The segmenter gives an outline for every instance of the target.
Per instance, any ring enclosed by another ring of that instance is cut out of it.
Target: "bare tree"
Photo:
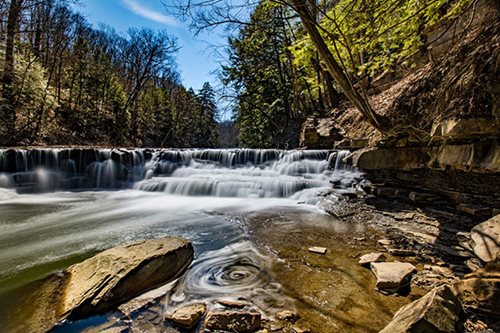
[[[5,59],[2,80],[2,97],[4,101],[4,112],[2,116],[4,122],[7,128],[9,128],[13,131],[15,131],[16,119],[16,111],[14,107],[13,82],[14,80],[14,47],[16,35],[19,29],[19,23],[23,5],[23,0],[11,0],[8,16],[7,31],[5,54]]]

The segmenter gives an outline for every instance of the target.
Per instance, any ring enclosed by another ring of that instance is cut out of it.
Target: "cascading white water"
[[[81,189],[118,189],[131,188],[147,191],[160,191],[176,195],[232,197],[291,197],[300,192],[311,189],[331,189],[330,181],[341,172],[345,184],[349,185],[355,175],[343,171],[351,171],[342,161],[349,151],[329,151],[325,150],[307,151],[293,151],[241,149],[225,150],[212,149],[200,150],[178,150],[164,149],[160,150],[86,149],[42,149],[24,150],[0,150],[0,187],[14,187],[20,192],[44,192],[54,190]]]

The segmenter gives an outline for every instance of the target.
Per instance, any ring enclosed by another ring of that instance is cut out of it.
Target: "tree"
[[[303,120],[304,110],[293,109],[294,96],[291,63],[288,48],[291,44],[284,23],[284,7],[268,1],[262,1],[252,14],[248,24],[241,27],[239,35],[229,39],[229,64],[223,67],[224,83],[232,86],[237,96],[237,101],[235,110],[237,123],[239,128],[240,144],[249,147],[293,147],[298,145],[298,126]]]
[[[173,56],[177,51],[176,39],[168,34],[164,31],[156,33],[149,29],[129,29],[129,40],[122,41],[121,50],[121,56],[123,60],[123,65],[127,74],[125,78],[125,86],[128,92],[128,97],[122,110],[122,117],[130,108],[132,109],[131,116],[131,132],[132,138],[136,138],[139,128],[139,116],[135,110],[134,106],[142,90],[148,82],[154,75],[163,76],[168,76],[172,68],[175,64]]]
[[[188,94],[180,82],[175,63],[177,47],[176,40],[165,32],[145,29],[131,30],[124,37],[106,26],[92,27],[83,16],[75,12],[69,4],[73,0],[15,0],[11,1],[0,1],[0,11],[7,20],[0,20],[0,66],[2,83],[0,87],[0,144],[19,145],[46,144],[82,144],[174,146],[178,144],[191,145],[199,129],[194,124],[200,113],[200,104],[195,93]],[[186,126],[179,123],[185,120],[193,120]]]
[[[197,99],[199,104],[199,111],[198,128],[196,132],[195,147],[201,147],[212,148],[218,146],[218,130],[216,118],[217,118],[217,108],[215,98],[215,92],[209,82],[205,82],[203,86],[199,91],[197,95]]]
[[[455,18],[470,6],[473,0],[444,0],[402,1],[398,0],[369,2],[353,0],[345,0],[321,2],[314,0],[273,0],[277,3],[286,5],[294,11],[300,19],[301,26],[308,34],[311,42],[329,73],[334,80],[336,88],[343,92],[350,101],[370,124],[382,132],[388,134],[393,130],[390,119],[376,113],[370,104],[365,87],[365,82],[362,78],[365,61],[361,60],[360,68],[350,71],[340,53],[345,52],[353,64],[355,63],[353,45],[350,41],[349,31],[345,31],[346,25],[342,24],[356,7],[363,6],[362,16],[370,22],[372,29],[377,32],[371,35],[375,40],[391,31],[396,27],[404,26],[414,17],[419,18],[419,27],[427,27],[432,24],[436,24],[440,18],[448,19]],[[252,1],[208,0],[193,0],[186,3],[180,2],[178,6],[183,14],[192,20],[192,26],[198,31],[205,29],[212,29],[219,24],[237,24],[248,25],[248,13],[253,12],[258,4]],[[398,12],[399,8],[411,9],[412,6],[417,8],[416,12],[408,15],[393,15],[394,11]],[[336,8],[342,8],[343,14],[340,18],[327,12]],[[374,20],[381,17],[389,23],[384,31],[380,20]],[[324,26],[325,21],[329,23],[328,27]],[[359,20],[354,24],[360,24]],[[419,29],[420,34],[424,31]],[[411,38],[414,36],[405,36]]]
[[[10,129],[12,137],[15,137],[16,121],[16,111],[14,107],[14,103],[13,86],[15,73],[14,62],[14,46],[16,35],[19,29],[19,23],[21,14],[23,7],[23,0],[11,0],[9,8],[7,23],[7,31],[5,53],[2,80],[2,120],[4,127]]]

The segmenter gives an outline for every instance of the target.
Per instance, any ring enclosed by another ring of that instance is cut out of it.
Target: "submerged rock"
[[[245,301],[226,299],[218,299],[216,302],[224,307],[241,309],[247,307],[251,305],[251,303]]]
[[[386,260],[386,258],[384,254],[379,252],[375,252],[377,253],[372,253],[366,254],[360,257],[359,261],[359,265],[364,266],[371,266],[369,265],[373,262],[382,262]]]
[[[485,262],[489,262],[494,261],[500,259],[500,215],[496,215],[496,216],[474,227],[471,231],[471,236],[473,243],[473,248],[474,252],[479,258]]]
[[[379,333],[418,333],[422,332],[435,333],[455,332],[455,325],[459,319],[462,309],[460,302],[449,287],[445,285],[434,289],[423,297],[403,307],[394,315],[393,320]]]
[[[183,327],[187,328],[191,328],[198,323],[202,316],[205,314],[207,307],[205,303],[194,303],[196,304],[191,304],[183,306],[175,310],[171,315],[167,316],[167,318],[177,325]]]
[[[409,263],[391,262],[373,262],[370,264],[372,272],[373,272],[377,279],[376,287],[381,290],[396,292],[400,289],[406,286],[410,283],[411,276],[416,270],[415,266]]]
[[[251,311],[212,311],[208,313],[204,323],[205,328],[211,330],[220,330],[239,333],[248,333],[261,329],[261,314],[257,312]]]

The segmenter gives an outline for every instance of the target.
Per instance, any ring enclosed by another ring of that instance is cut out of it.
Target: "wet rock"
[[[409,285],[411,279],[411,275],[417,270],[413,265],[408,263],[390,262],[386,262],[382,263],[372,262],[370,265],[372,271],[377,279],[376,285],[377,289],[382,290],[393,292],[396,292],[405,286]]]
[[[186,328],[191,328],[198,323],[202,316],[205,314],[207,307],[205,303],[194,303],[196,304],[191,304],[183,306],[177,309],[171,314],[167,318],[177,325]]]
[[[69,318],[74,319],[83,318],[93,314],[103,313],[112,309],[117,305],[142,293],[174,279],[184,272],[192,260],[194,251],[191,243],[184,239],[173,237],[165,237],[113,248],[100,253],[93,257],[72,266],[66,270],[68,277],[66,283],[64,299],[61,304],[60,318]]]
[[[380,245],[385,246],[391,245],[392,244],[392,240],[388,239],[381,239],[376,242]]]
[[[500,317],[500,263],[488,264],[484,269],[481,269],[473,273],[466,275],[463,280],[458,281],[454,286],[455,292],[461,300],[464,307],[473,312],[490,316]]]
[[[453,293],[449,286],[441,286],[433,290],[418,300],[411,303],[403,307],[394,315],[393,320],[379,333],[415,333],[423,332],[434,333],[455,332],[455,326],[462,311],[462,308],[459,300]]]
[[[211,330],[221,330],[239,333],[253,332],[261,328],[261,313],[250,311],[246,312],[232,311],[212,311],[207,314],[204,324],[205,328]]]
[[[485,262],[489,262],[494,261],[500,258],[500,215],[498,215],[474,227],[471,231],[471,236],[473,243],[473,248],[474,252],[479,258]]]
[[[327,250],[327,248],[321,247],[310,247],[309,250],[311,252],[321,254],[326,254]]]
[[[288,310],[284,310],[282,311],[281,311],[276,314],[276,318],[277,318],[281,320],[293,322],[299,318],[299,316],[296,312]]]
[[[360,257],[358,264],[362,266],[366,266],[369,267],[372,262],[382,262],[386,260],[386,258],[384,254],[379,252],[375,252],[377,253],[372,253],[366,254]]]
[[[240,309],[252,305],[248,302],[235,300],[222,299],[218,299],[216,302],[224,306],[224,307]]]
[[[154,304],[159,302],[161,298],[162,298],[171,290],[173,286],[173,281],[156,289],[149,291],[134,298],[120,305],[117,309],[126,317],[131,317],[136,313],[145,309]]]

